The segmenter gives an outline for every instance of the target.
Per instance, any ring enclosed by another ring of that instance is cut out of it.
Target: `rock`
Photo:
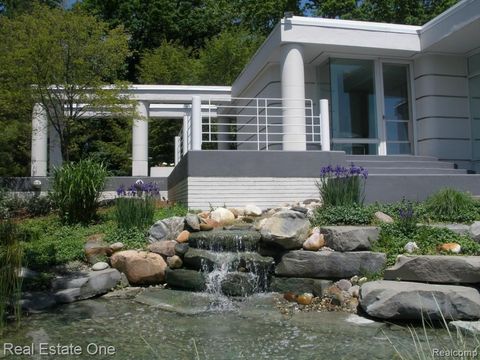
[[[360,286],[367,282],[368,281],[367,277],[361,277],[358,281],[358,285]]]
[[[442,244],[437,247],[437,251],[442,252],[448,252],[458,254],[461,252],[461,246],[457,243],[446,243]]]
[[[165,272],[167,265],[161,255],[155,253],[142,251],[127,250],[118,252],[112,255],[111,259],[111,266],[126,274],[130,284],[135,285],[143,285],[158,284],[163,282],[165,278]]]
[[[359,298],[360,288],[360,286],[358,285],[354,285],[348,289],[348,292],[352,297]]]
[[[174,288],[177,288],[194,291],[203,291],[206,289],[206,285],[205,278],[202,272],[193,270],[183,269],[178,269],[174,270],[170,269],[167,269],[165,275],[166,273],[166,281],[168,285]]]
[[[98,262],[92,266],[92,270],[95,271],[99,271],[107,269],[110,267],[108,263],[104,262]]]
[[[303,305],[310,305],[312,302],[314,296],[310,293],[303,293],[305,294],[298,295],[296,300],[298,304]]]
[[[363,310],[371,317],[389,320],[418,320],[427,319],[432,321],[439,320],[443,317],[448,320],[477,320],[480,316],[480,294],[476,289],[469,287],[446,285],[437,285],[421,283],[389,281],[375,281],[364,284],[360,291],[360,304]]]
[[[379,237],[379,230],[377,227],[365,226],[327,226],[321,228],[321,233],[325,234],[326,245],[336,251],[346,252],[353,251],[370,250],[373,243],[377,241]]]
[[[408,253],[410,254],[420,249],[416,243],[417,242],[409,242],[404,246],[404,250]]]
[[[334,305],[338,306],[342,306],[344,303],[347,298],[348,300],[348,293],[343,291],[336,286],[335,285],[328,288],[325,293],[325,296],[331,299],[331,303]]]
[[[201,231],[208,231],[213,230],[214,226],[210,225],[211,224],[201,223],[200,226]]]
[[[310,225],[304,214],[295,211],[285,210],[286,211],[281,211],[266,220],[261,229],[262,240],[267,243],[275,243],[286,249],[297,249],[301,248],[307,236]]]
[[[107,293],[113,288],[119,284],[121,280],[121,273],[115,269],[106,269],[99,271],[95,271],[71,277],[57,278],[53,285],[55,291],[54,295],[56,303],[69,303],[90,298]]]
[[[263,212],[262,209],[257,206],[253,204],[249,204],[245,206],[244,211],[244,215],[247,216],[261,216]]]
[[[199,213],[198,216],[198,217],[202,219],[206,219],[209,218],[210,214],[210,211],[203,211]]]
[[[297,298],[297,294],[294,293],[290,291],[284,293],[283,298],[288,301],[291,302],[296,302]]]
[[[469,225],[461,224],[431,224],[427,226],[438,228],[444,228],[449,230],[457,234],[462,235],[468,235],[470,232],[471,227]]]
[[[469,234],[476,242],[480,242],[480,221],[475,221],[469,228]]]
[[[175,246],[175,254],[181,256],[182,256],[188,251],[189,247],[189,245],[185,243],[177,243]]]
[[[321,203],[320,199],[307,199],[303,201],[303,204],[306,205],[317,205],[321,204]]]
[[[261,237],[260,233],[256,231],[244,230],[212,230],[214,231],[204,232],[203,231],[190,234],[189,241],[189,245],[192,247],[218,251],[257,251]]]
[[[201,219],[200,228],[201,231],[207,231],[212,230],[212,229],[221,227],[223,225],[218,222],[212,219],[208,218],[206,219]]]
[[[237,253],[227,252],[214,252],[202,249],[190,248],[184,256],[183,262],[185,266],[195,270],[206,270],[211,271],[217,268],[221,268],[224,263],[230,263],[232,269],[237,269],[241,265],[248,271],[253,272],[259,275],[267,275],[273,267],[274,262],[273,258],[260,256],[259,254],[251,252],[241,252]]]
[[[311,251],[317,251],[321,249],[325,244],[324,235],[319,232],[321,231],[317,228],[315,228],[313,232],[309,237],[303,244],[303,249]]]
[[[317,252],[301,251],[293,251],[286,253],[276,267],[275,271],[276,275],[291,277],[326,278],[333,278],[342,279],[347,278],[367,272],[370,273],[376,273],[382,270],[386,262],[386,255],[382,253],[366,252],[350,252],[346,253],[322,251]]]
[[[379,222],[384,223],[392,223],[394,222],[393,218],[386,214],[380,211],[376,211],[378,212],[375,212],[374,216]]]
[[[187,214],[185,218],[185,222],[186,228],[192,231],[200,231],[200,221],[199,217],[195,214]]]
[[[224,294],[228,296],[237,296],[244,297],[250,295],[254,293],[257,287],[256,282],[256,278],[253,274],[249,273],[236,272],[227,273],[221,283],[221,289]]]
[[[293,206],[295,207],[291,207],[290,210],[293,211],[299,212],[305,214],[303,215],[307,215],[308,211],[308,209],[304,207],[298,206]]]
[[[114,252],[119,251],[123,249],[124,248],[124,244],[120,242],[115,242],[117,243],[112,244],[109,246],[113,253]]]
[[[175,256],[168,257],[167,260],[167,265],[168,265],[170,269],[178,269],[182,267],[183,266],[183,262],[181,258],[177,255],[173,255]]]
[[[332,281],[328,280],[308,278],[285,278],[273,276],[271,280],[270,289],[272,291],[281,293],[292,292],[296,294],[307,293],[313,293],[314,296],[321,297],[323,296],[327,288],[332,285]]]
[[[177,238],[180,233],[184,230],[184,225],[185,219],[182,217],[173,217],[157,221],[149,230],[149,240],[151,243],[164,240],[173,240]]]
[[[458,321],[453,321],[449,322],[448,326],[453,329],[459,331],[463,333],[467,333],[475,336],[480,334],[480,321],[468,321],[456,320]]]
[[[189,239],[190,233],[188,230],[185,230],[181,232],[176,239],[177,242],[180,243],[187,243]],[[200,223],[199,225],[199,231],[200,229]]]
[[[111,255],[112,251],[107,243],[103,240],[105,236],[104,234],[94,234],[88,238],[84,246],[84,250],[87,261],[92,265],[98,262],[105,260],[106,256]]]
[[[19,302],[19,304],[23,311],[27,313],[38,313],[57,305],[54,294],[47,292],[23,292],[22,297]]]
[[[360,276],[357,275],[353,276],[350,280],[351,284],[353,285],[357,285],[359,281],[359,277]]]
[[[210,219],[211,219],[219,223],[223,224],[231,222],[235,220],[235,215],[229,210],[225,208],[219,207],[210,213]]]
[[[165,257],[170,257],[175,255],[175,247],[178,243],[176,241],[172,240],[161,240],[163,241],[159,241],[152,243],[148,246],[148,250],[154,253],[159,254]]]
[[[335,286],[339,288],[339,289],[343,291],[347,291],[352,287],[352,283],[349,280],[343,279],[340,280],[334,283]]]
[[[33,279],[37,278],[41,276],[41,274],[35,271],[25,267],[22,267],[18,273],[18,276],[23,279]]]
[[[399,280],[437,283],[462,284],[475,284],[480,283],[480,256],[444,256],[440,255],[408,256],[401,255],[397,257],[395,265],[385,270],[384,278],[387,280]]]

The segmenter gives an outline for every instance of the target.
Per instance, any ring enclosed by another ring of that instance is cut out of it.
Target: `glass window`
[[[377,138],[377,122],[375,96],[374,67],[374,62],[370,60],[342,59],[331,59],[330,66],[330,79],[332,103],[332,132],[333,138]]]

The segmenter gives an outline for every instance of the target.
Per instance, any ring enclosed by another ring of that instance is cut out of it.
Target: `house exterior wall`
[[[449,56],[428,54],[417,58],[414,62],[414,87],[416,111],[415,119],[417,128],[417,154],[437,157],[442,160],[453,161],[463,168],[470,169],[472,156],[470,116],[469,109],[466,57]]]

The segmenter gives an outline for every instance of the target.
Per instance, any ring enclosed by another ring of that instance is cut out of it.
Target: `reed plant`
[[[119,228],[126,229],[136,228],[140,230],[144,230],[154,222],[155,204],[155,199],[149,195],[144,197],[120,197],[116,199],[114,215]]]
[[[2,221],[0,224],[0,334],[3,333],[6,323],[7,315],[12,313],[18,325],[21,313],[20,308],[20,302],[22,279],[20,275],[22,264],[23,253],[19,238],[19,232],[17,226],[10,221]]]
[[[316,181],[324,207],[333,206],[340,206],[363,205],[364,197],[364,183],[368,175],[368,173],[366,169],[351,164],[349,168],[341,166],[332,167],[331,165],[322,167],[320,175],[320,181]]]
[[[431,220],[437,221],[458,222],[471,222],[475,220],[479,217],[479,205],[477,201],[473,199],[469,193],[460,191],[450,188],[444,188],[430,196],[425,202],[426,211]]]
[[[107,174],[106,167],[102,164],[89,159],[82,160],[77,163],[68,163],[59,168],[55,169],[53,175],[53,183],[51,195],[53,201],[59,211],[61,219],[67,224],[81,223],[85,224],[91,222],[96,216],[96,212],[98,208],[100,195],[104,187]]]

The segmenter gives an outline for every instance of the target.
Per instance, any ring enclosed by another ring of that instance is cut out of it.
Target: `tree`
[[[63,4],[63,0],[0,0],[0,15],[14,16],[16,14],[24,12],[27,12],[32,9],[33,5],[36,3],[41,3],[46,5],[50,7],[61,7]]]
[[[147,50],[144,54],[140,62],[139,69],[139,78],[142,83],[153,84],[194,84],[196,81],[197,65],[195,60],[191,56],[191,50],[183,47],[180,44],[164,40],[158,48],[153,50]]]
[[[208,41],[204,49],[200,51],[199,64],[199,82],[208,85],[231,85],[263,41],[264,37],[252,34],[245,30],[237,29],[236,31],[232,30],[223,32],[216,37]]]
[[[125,88],[121,83],[115,86],[105,87],[115,81],[124,68],[125,59],[128,54],[127,37],[121,27],[109,29],[107,24],[99,21],[95,17],[76,11],[67,11],[57,8],[53,9],[36,4],[31,12],[12,18],[0,18],[0,65],[0,105],[4,113],[12,110],[18,97],[42,104],[47,113],[48,120],[58,134],[63,158],[68,162],[72,128],[87,115],[89,110],[104,110],[114,114],[126,114],[127,109],[125,105],[130,103],[126,96],[119,96]]]
[[[403,24],[422,25],[449,8],[460,0],[357,0],[311,0],[307,6],[315,12],[319,16],[330,18],[350,19],[368,21],[385,22]]]

